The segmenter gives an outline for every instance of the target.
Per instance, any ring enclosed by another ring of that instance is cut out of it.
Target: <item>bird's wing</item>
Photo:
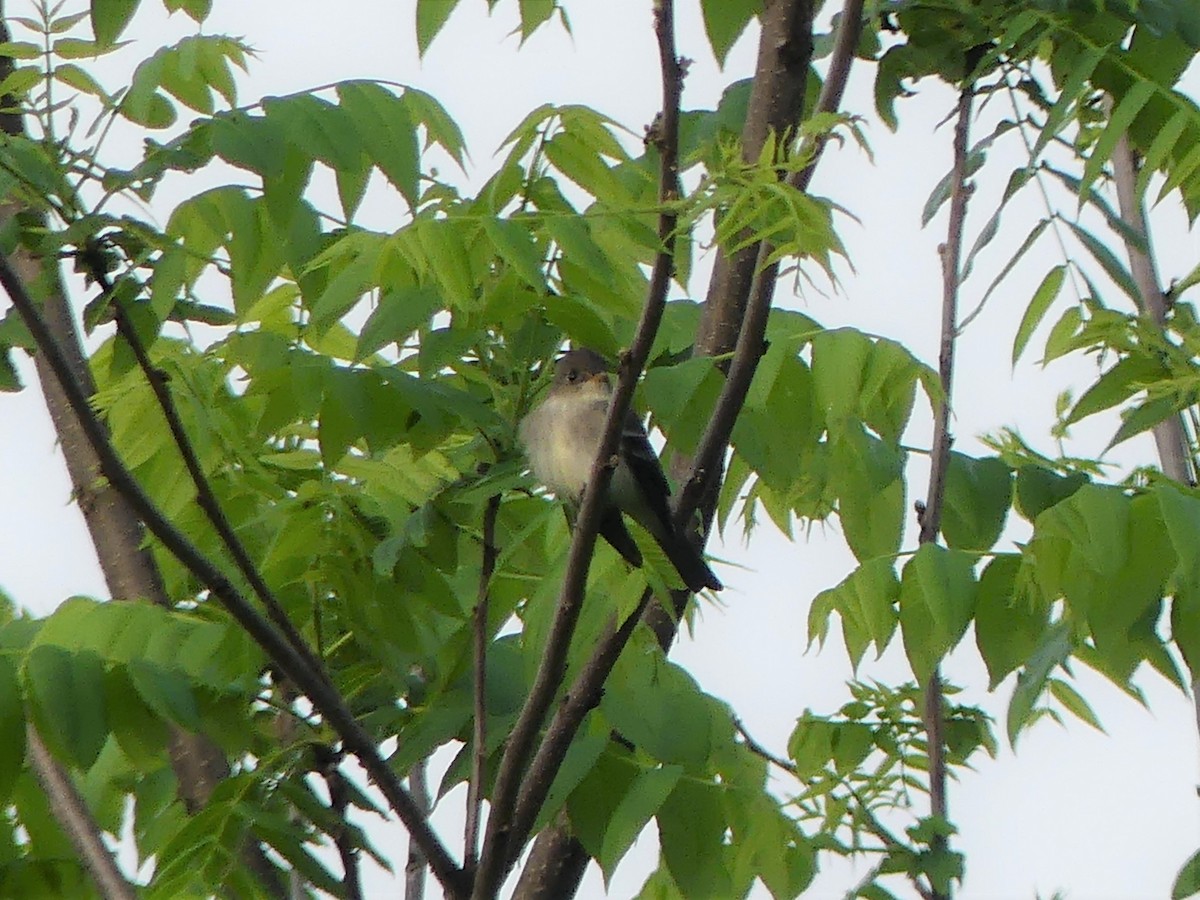
[[[668,501],[670,488],[659,459],[648,439],[647,433],[635,414],[630,410],[626,417],[621,438],[621,454],[640,489],[641,495],[667,532],[674,532]]]

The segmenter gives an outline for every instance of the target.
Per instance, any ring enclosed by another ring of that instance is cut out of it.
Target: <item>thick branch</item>
[[[142,525],[122,497],[99,478],[99,464],[69,404],[41,355],[35,357],[35,365],[42,392],[61,448],[75,498],[80,509],[111,597],[120,600],[144,599],[168,609],[171,604],[165,593],[158,570],[148,549],[143,546]],[[178,783],[179,794],[189,812],[195,812],[206,804],[217,784],[229,774],[228,762],[222,750],[204,734],[193,734],[169,723],[167,752]],[[42,303],[49,328],[64,351],[75,377],[89,395],[95,390],[56,265],[45,264],[18,247],[12,263],[26,284],[43,277],[50,288]],[[256,843],[248,843],[241,852],[246,865],[269,896],[284,896],[278,871]],[[14,98],[0,98],[0,131],[9,136],[24,135],[24,119]],[[1,204],[0,228],[10,222],[22,209],[14,204]],[[3,4],[0,0],[0,43],[10,39]],[[12,57],[0,57],[0,82],[12,72]]]
[[[371,739],[354,718],[339,694],[310,666],[305,658],[263,618],[220,570],[158,510],[112,448],[104,428],[90,407],[89,397],[73,377],[69,362],[6,257],[0,257],[0,280],[54,374],[99,461],[102,474],[125,499],[151,533],[211,592],[290,680],[300,688],[360,762],[409,831],[429,856],[431,869],[451,894],[464,889],[462,870],[457,867]]]
[[[1112,161],[1121,219],[1142,241],[1140,247],[1128,234],[1123,236],[1132,274],[1140,296],[1140,312],[1160,328],[1165,324],[1168,310],[1153,259],[1151,239],[1141,199],[1136,192],[1137,166],[1128,138],[1122,134],[1114,148]],[[1182,484],[1195,484],[1195,477],[1182,417],[1175,415],[1155,426],[1153,433],[1164,474]]]
[[[564,582],[542,660],[529,695],[515,725],[498,770],[483,852],[473,895],[478,900],[493,896],[510,864],[515,849],[523,845],[529,834],[513,830],[510,819],[515,806],[523,772],[530,760],[537,734],[566,671],[567,654],[582,604],[585,581],[594,546],[623,422],[636,382],[643,369],[662,318],[674,266],[673,248],[677,221],[675,206],[678,177],[678,142],[679,108],[683,73],[675,48],[673,0],[659,0],[655,8],[655,30],[658,41],[662,76],[663,110],[654,136],[660,152],[660,170],[658,238],[662,244],[651,273],[647,299],[630,351],[621,360],[618,382],[611,400],[603,435],[574,530]]]
[[[747,159],[756,157],[770,131],[782,132],[800,121],[811,43],[811,4],[802,2],[777,2],[765,13],[754,86],[742,142]],[[686,593],[677,598],[675,611],[667,612],[646,594],[637,611],[618,628],[611,627],[601,638],[547,728],[546,737],[532,765],[515,817],[522,827],[537,814],[562,757],[586,715],[598,700],[602,687],[643,612],[665,650],[670,647]],[[751,323],[760,322],[763,328],[773,295],[776,270],[760,271],[758,285],[751,288],[758,254],[754,247],[730,260],[719,256],[695,342],[696,355],[720,355],[731,351],[745,328],[743,318],[751,291],[762,311]],[[559,865],[561,859],[578,857],[583,851],[561,820],[538,838],[515,894],[524,900],[572,896],[577,888],[583,866]],[[847,0],[829,72],[818,105],[818,112],[835,112],[839,107],[861,29],[862,0]],[[685,484],[692,484],[710,462],[695,463],[679,454],[672,471]],[[715,458],[720,466],[732,427],[732,418],[727,426],[709,436],[710,445],[721,449],[706,451],[703,460]],[[689,511],[679,519],[687,522],[698,501],[707,525],[715,508],[716,491],[696,492]],[[745,390],[759,356],[754,352],[749,370],[743,362],[729,398],[738,396],[737,409],[744,402]],[[808,166],[797,175],[794,186],[805,191],[816,168],[823,144],[815,146]],[[795,59],[796,47],[805,48],[802,61]],[[685,507],[680,497],[676,509],[682,514]],[[728,410],[735,400],[723,400]],[[715,487],[720,478],[707,482]]]
[[[63,828],[82,863],[105,900],[135,900],[137,893],[123,876],[104,842],[98,825],[92,818],[86,804],[69,776],[51,755],[32,725],[26,725],[26,737],[29,760],[56,819]]]

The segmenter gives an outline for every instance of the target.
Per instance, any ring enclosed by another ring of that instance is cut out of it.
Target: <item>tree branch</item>
[[[1153,259],[1151,238],[1141,199],[1136,192],[1137,166],[1128,137],[1122,134],[1113,149],[1112,162],[1120,215],[1127,227],[1141,238],[1140,246],[1127,234],[1122,235],[1134,280],[1140,296],[1139,309],[1142,315],[1161,329],[1166,322],[1168,310]],[[1180,414],[1162,421],[1152,430],[1164,474],[1181,484],[1193,486],[1196,482],[1193,461],[1188,450],[1189,444]]]
[[[86,804],[68,774],[52,756],[31,723],[26,725],[26,738],[29,760],[56,819],[66,833],[80,860],[90,875],[104,900],[136,900],[137,893],[121,873],[103,840],[100,828],[91,816]]]
[[[939,534],[951,440],[949,431],[962,245],[967,204],[971,189],[967,181],[967,155],[974,86],[967,82],[961,89],[957,106],[954,138],[949,217],[946,242],[939,248],[942,263],[943,287],[939,368],[942,402],[935,415],[927,502],[919,509],[920,544],[935,543]],[[935,666],[924,691],[924,715],[928,746],[931,814],[944,820],[947,816],[943,695],[939,669]],[[935,850],[945,849],[946,837],[938,835],[932,843]],[[932,897],[941,900],[941,893],[935,890]]]
[[[69,403],[40,354],[33,359],[40,385],[61,448],[75,500],[85,523],[111,598],[118,600],[146,599],[164,608],[170,608],[157,567],[144,543],[141,524],[122,496],[99,478],[100,466]],[[204,806],[218,783],[229,774],[228,762],[222,749],[206,735],[190,733],[169,722],[167,753],[178,784],[178,793],[190,814]],[[56,265],[45,264],[18,247],[14,254],[14,267],[26,283],[43,275],[50,287],[42,303],[49,328],[64,351],[75,378],[89,395],[95,391]],[[241,849],[244,863],[270,897],[283,897],[285,892],[278,871],[257,843],[249,842]],[[23,114],[15,97],[0,97],[0,132],[17,138],[25,134]],[[13,203],[0,204],[0,227],[6,226],[22,209]],[[3,5],[0,0],[0,43],[11,40]],[[0,57],[0,82],[13,71],[13,57]]]
[[[285,637],[316,674],[333,686],[322,661],[297,630],[249,554],[224,512],[206,475],[184,426],[168,385],[168,376],[155,365],[122,303],[112,300],[112,286],[103,268],[94,258],[95,252],[84,252],[84,263],[90,275],[108,298],[118,333],[128,346],[151,388],[196,492],[196,500],[244,578]]]
[[[568,650],[582,604],[586,577],[594,547],[623,422],[635,386],[648,357],[662,317],[674,267],[674,241],[677,224],[676,199],[679,110],[683,73],[675,48],[673,0],[658,0],[653,11],[662,77],[663,108],[654,136],[660,153],[658,237],[662,245],[652,268],[647,299],[631,348],[622,358],[600,445],[574,529],[565,578],[543,656],[532,687],[511,734],[497,774],[483,852],[473,895],[476,900],[493,897],[516,849],[523,845],[529,834],[513,831],[511,819],[524,771],[532,753],[537,734],[565,673]]]
[[[488,637],[489,586],[497,561],[497,548],[495,544],[495,531],[501,496],[497,494],[490,497],[484,512],[482,532],[483,547],[478,592],[473,624],[474,714],[472,741],[472,762],[469,782],[464,839],[464,869],[471,875],[478,864],[478,840],[482,809],[484,772],[487,758],[486,741],[486,656]]]
[[[424,900],[428,861],[420,846],[414,841],[410,841],[405,871],[405,900]],[[431,810],[430,795],[427,780],[428,757],[417,760],[410,769],[408,779],[409,789],[423,814],[427,817]]]
[[[1121,220],[1142,240],[1141,247],[1127,235],[1122,235],[1134,280],[1140,296],[1139,309],[1143,317],[1150,319],[1161,331],[1165,326],[1168,310],[1154,261],[1150,231],[1145,217],[1143,201],[1136,191],[1138,168],[1128,137],[1123,132],[1113,149],[1112,162]],[[1189,450],[1189,443],[1182,412],[1161,422],[1152,429],[1163,473],[1180,484],[1196,485],[1195,461]],[[1200,730],[1200,677],[1191,684],[1197,727]],[[1111,100],[1107,98],[1107,108],[1111,111]]]
[[[589,710],[596,704],[603,685],[642,616],[655,631],[665,652],[672,643],[686,593],[682,594],[671,613],[649,602],[653,594],[646,592],[634,614],[617,629],[614,623],[601,637],[591,657],[579,673],[548,726],[545,738],[531,766],[514,818],[521,828],[534,820],[563,755]],[[756,157],[770,131],[784,131],[799,121],[811,46],[811,7],[806,1],[776,4],[765,13],[754,86],[742,142],[746,158]],[[741,331],[753,273],[745,278],[744,257],[757,264],[757,251],[752,247],[731,260],[719,255],[694,347],[697,355],[722,355],[732,350]],[[515,895],[523,900],[566,897],[574,894],[584,867],[558,866],[557,860],[583,852],[567,830],[567,824],[562,820],[538,838]],[[840,104],[862,25],[863,0],[847,0],[828,74],[818,104],[817,112],[836,112]],[[763,324],[773,296],[775,269],[761,273],[754,295],[763,306]],[[702,463],[696,463],[679,454],[672,471],[685,484],[692,484]],[[809,164],[796,177],[794,187],[806,190],[821,156],[823,141],[814,146]],[[707,529],[716,502],[715,490],[705,496],[698,492]],[[721,461],[732,428],[730,422],[719,452],[707,451]],[[797,44],[807,48],[801,63],[792,58]],[[683,499],[678,497],[675,509],[683,511]],[[749,384],[745,371],[738,378]],[[742,389],[738,409],[746,396]],[[690,513],[676,520],[687,521]]]
[[[211,593],[259,645],[286,676],[302,690],[363,766],[411,834],[429,857],[431,868],[450,895],[464,892],[463,872],[455,863],[386,762],[382,759],[374,742],[355,719],[339,694],[310,666],[305,658],[263,618],[220,570],[160,512],[122,462],[109,441],[104,427],[91,409],[88,396],[73,377],[69,362],[6,257],[0,257],[0,280],[63,391],[97,457],[103,475],[129,504],[147,528]]]

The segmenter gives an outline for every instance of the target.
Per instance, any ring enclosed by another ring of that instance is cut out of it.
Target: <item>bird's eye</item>
[[[567,375],[568,382],[573,383],[577,381],[579,376],[578,372],[575,370],[570,370]]]

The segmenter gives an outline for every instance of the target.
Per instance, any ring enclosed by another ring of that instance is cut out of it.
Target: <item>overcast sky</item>
[[[1149,711],[1078,666],[1079,685],[1109,731],[1107,737],[1072,719],[1063,728],[1045,721],[1023,737],[1016,755],[1007,747],[949,790],[950,816],[961,832],[953,844],[968,855],[962,898],[1048,897],[1058,889],[1075,898],[1167,897],[1176,870],[1200,843],[1197,810],[1197,737],[1191,702],[1152,673],[1142,673]],[[659,82],[649,0],[569,0],[573,37],[552,24],[518,49],[516,2],[505,0],[491,19],[482,0],[464,0],[424,61],[416,58],[412,1],[217,0],[206,30],[243,36],[259,51],[240,87],[242,103],[348,78],[374,78],[413,85],[436,95],[464,129],[472,159],[464,189],[479,186],[491,172],[499,142],[530,109],[544,102],[590,104],[638,134],[659,109]],[[872,115],[870,67],[859,66],[853,77],[845,106],[864,120],[875,162],[854,146],[832,146],[812,185],[858,217],[838,221],[854,270],[843,264],[837,290],[794,292],[791,282],[781,285],[777,300],[828,325],[853,325],[900,341],[936,366],[940,280],[937,246],[945,232],[943,217],[921,232],[920,206],[950,164],[948,127],[934,130],[953,107],[953,93],[929,82],[899,106],[901,129],[893,135]],[[694,638],[683,637],[671,655],[693,672],[705,690],[730,702],[761,742],[782,752],[795,720],[806,708],[829,714],[849,698],[843,683],[851,676],[836,625],[824,652],[806,651],[806,617],[811,597],[842,580],[854,565],[835,521],[799,532],[794,544],[765,526],[745,545],[738,526],[709,549],[725,560],[723,606],[703,608]],[[0,586],[24,607],[45,614],[71,594],[104,596],[104,587],[66,478],[31,366],[24,365],[28,390],[0,398],[5,425],[0,435]],[[959,347],[953,424],[956,450],[982,453],[975,436],[1013,425],[1042,452],[1055,453],[1049,434],[1057,391],[1086,388],[1096,371],[1084,360],[1009,367],[1015,324],[1044,272],[1062,260],[1047,240],[963,335]],[[713,107],[728,82],[752,73],[757,34],[753,29],[731,53],[723,73],[713,61],[693,2],[679,2],[678,45],[693,62],[685,84],[684,107]],[[152,0],[146,0],[130,35],[138,44],[104,63],[110,86],[124,83],[139,58],[193,30],[181,15],[169,20]],[[966,689],[961,699],[992,711],[1001,734],[1012,678],[989,695],[986,674],[969,635],[944,671]],[[964,309],[971,310],[991,278],[1043,212],[1032,192],[1005,215],[1008,230],[964,290]],[[1154,216],[1160,259],[1172,260],[1163,277],[1183,276],[1195,263],[1194,245],[1170,200]],[[995,154],[973,200],[969,242],[990,213],[1010,169],[1022,161],[1014,152]],[[631,897],[656,861],[656,841],[648,832],[616,873],[610,896]],[[374,228],[398,228],[404,213],[387,190],[371,193],[360,217]],[[1099,452],[1116,426],[1100,418],[1075,428],[1066,452],[1084,456]],[[898,642],[882,661],[865,660],[857,677],[897,683],[911,677]],[[810,895],[836,898],[858,880],[847,866],[831,862]],[[1154,460],[1152,442],[1140,439],[1113,452],[1114,475]],[[172,204],[209,183],[205,175],[169,184],[153,207],[163,222]],[[109,160],[134,160],[141,138],[133,129],[117,129]],[[456,841],[461,796],[452,794],[437,817]],[[919,399],[910,445],[928,445],[930,415]],[[913,463],[909,502],[925,493],[925,465],[919,456]],[[713,259],[698,259],[691,294],[702,297]],[[602,897],[603,886],[594,867],[580,896]],[[391,879],[376,871],[369,882],[377,896]],[[376,838],[385,853],[398,830],[383,829]],[[997,110],[985,110],[976,138],[988,131]],[[330,178],[315,187],[331,203]],[[1026,356],[1036,360],[1044,328]],[[1016,523],[1007,540],[1029,534]],[[402,872],[402,849],[391,855]]]

